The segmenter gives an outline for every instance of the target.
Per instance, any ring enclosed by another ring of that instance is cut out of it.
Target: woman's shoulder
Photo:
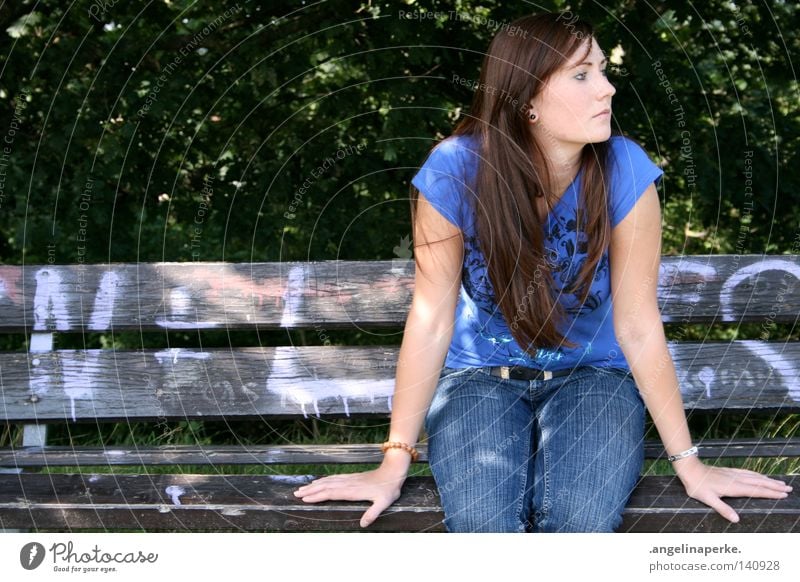
[[[462,134],[460,135],[450,135],[438,143],[431,152],[430,157],[443,161],[457,162],[473,161],[477,156],[479,152],[479,141],[477,137],[469,134]]]
[[[628,213],[650,184],[659,182],[663,174],[661,168],[653,162],[647,152],[638,142],[626,136],[618,135],[610,139],[611,158],[610,163],[610,190],[611,220],[612,228],[618,224]]]
[[[610,150],[614,159],[618,161],[635,162],[649,161],[650,157],[644,148],[639,142],[632,138],[624,135],[614,135],[609,140]]]

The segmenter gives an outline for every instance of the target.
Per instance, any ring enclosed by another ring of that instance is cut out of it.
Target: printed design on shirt
[[[466,310],[471,327],[480,339],[492,345],[494,353],[515,364],[543,368],[547,363],[563,359],[569,350],[540,348],[534,358],[517,345],[496,303],[494,290],[489,278],[485,260],[476,236],[464,234],[465,248],[462,281],[465,291],[480,315],[471,310]],[[576,279],[587,257],[588,243],[585,233],[576,231],[577,219],[573,216],[556,216],[554,220],[550,220],[545,236],[545,247],[549,253],[548,260],[557,288],[564,289]],[[593,288],[581,306],[579,294],[564,294],[559,298],[568,316],[573,317],[592,312],[603,303],[602,290]],[[609,264],[606,252],[596,268],[594,281],[599,281],[608,276]],[[591,343],[585,349],[586,353],[591,352]]]
[[[565,289],[574,283],[587,259],[588,245],[588,238],[584,231],[577,229],[577,216],[573,213],[568,215],[556,216],[554,220],[549,220],[549,227],[546,231],[545,238],[545,246],[549,253],[548,261],[550,262],[552,275],[558,289]],[[562,294],[559,299],[567,314],[574,317],[590,313],[599,307],[604,302],[600,289],[592,287],[584,303],[580,303],[580,288],[577,293]],[[595,270],[594,282],[603,280],[609,276],[608,252],[605,252]]]
[[[561,360],[564,356],[563,350],[558,349],[538,348],[535,357],[521,349],[514,339],[496,303],[493,287],[489,278],[484,258],[476,237],[465,234],[465,256],[462,274],[462,283],[475,308],[481,312],[480,316],[469,308],[464,312],[468,315],[470,325],[477,337],[491,345],[495,354],[500,356],[512,364],[533,367],[544,367],[548,362]]]

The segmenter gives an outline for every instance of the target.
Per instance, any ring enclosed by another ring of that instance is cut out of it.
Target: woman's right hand
[[[304,502],[311,503],[328,500],[343,500],[354,501],[367,500],[373,502],[372,506],[362,515],[360,522],[362,528],[366,527],[376,520],[380,514],[400,497],[401,489],[407,475],[407,471],[399,470],[395,467],[383,463],[379,468],[370,471],[355,473],[331,475],[317,479],[293,491],[295,496],[301,498]]]

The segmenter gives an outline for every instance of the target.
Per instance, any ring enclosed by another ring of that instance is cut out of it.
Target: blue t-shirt
[[[479,143],[475,136],[450,136],[434,148],[412,182],[436,210],[462,231],[465,247],[461,286],[455,314],[455,328],[445,363],[445,367],[497,366],[518,365],[547,370],[567,369],[580,365],[606,366],[630,369],[614,334],[609,271],[608,249],[603,255],[586,301],[581,305],[579,296],[562,292],[557,295],[567,314],[566,325],[559,329],[577,348],[538,349],[534,356],[524,351],[512,336],[511,331],[496,303],[485,260],[477,242],[474,204],[478,197],[473,187],[479,158]],[[581,176],[580,172],[548,216],[544,241],[556,286],[561,290],[575,279],[587,257],[587,244],[582,231],[578,242],[576,207],[580,196]],[[612,229],[626,216],[650,184],[659,181],[663,173],[649,158],[645,151],[632,141],[621,136],[613,136],[610,140],[609,214]]]

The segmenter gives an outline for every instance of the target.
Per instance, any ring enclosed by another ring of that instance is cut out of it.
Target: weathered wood
[[[0,266],[0,329],[8,331],[78,331],[137,330],[313,328],[324,331],[337,328],[401,326],[405,322],[413,291],[414,259],[398,259],[390,261],[340,261],[269,263],[141,263],[133,264]],[[659,301],[665,323],[734,322],[793,323],[800,308],[800,255],[699,255],[686,257],[663,257],[659,279]]]
[[[413,287],[413,259],[400,259],[393,261],[337,261],[282,263],[156,263],[93,265],[44,265],[0,267],[0,280],[6,291],[0,302],[0,328],[10,331],[28,330],[67,331],[220,329],[317,328],[332,329],[338,327],[397,325],[405,320]]]
[[[281,464],[336,465],[381,463],[383,456],[379,444],[317,445],[236,445],[119,447],[83,447],[61,446],[0,448],[0,466],[21,468],[71,466],[159,466],[192,465],[198,466],[253,465],[260,466]],[[751,458],[800,457],[800,437],[772,439],[749,438],[735,439],[708,439],[696,442],[701,458],[711,460],[726,458]],[[662,443],[656,439],[645,442],[645,457],[649,459],[666,459]],[[418,463],[428,463],[427,444],[421,443],[416,446],[419,453]]]
[[[0,267],[0,330],[33,332],[30,353],[0,353],[0,422],[26,422],[29,429],[46,429],[47,423],[160,421],[190,419],[225,420],[367,417],[386,418],[390,413],[398,347],[235,347],[223,349],[89,350],[52,350],[52,332],[113,331],[312,329],[320,345],[330,330],[403,326],[415,283],[413,259],[392,261],[333,261],[301,263],[178,263]],[[369,502],[302,503],[290,493],[313,476],[225,475],[218,467],[245,465],[380,463],[378,444],[336,445],[49,447],[42,441],[0,450],[0,494],[0,528],[75,530],[92,529],[299,531],[354,531]],[[674,324],[761,322],[761,339],[769,339],[773,323],[795,323],[800,309],[800,255],[766,256],[663,257],[659,279],[659,300],[663,321]],[[687,413],[785,413],[800,412],[800,342],[742,340],[731,342],[670,342]],[[708,507],[689,498],[675,477],[644,477],[627,505],[622,531],[800,531],[800,495],[779,500],[726,498],[742,517],[742,523],[730,524]],[[409,477],[399,501],[367,531],[443,531],[441,506],[432,478]],[[759,439],[699,440],[701,458],[800,457],[800,438]],[[214,474],[140,475],[33,473],[26,470],[39,467],[124,466],[196,465],[217,468]],[[647,441],[644,454],[651,459],[665,457],[661,441]],[[780,477],[798,487],[800,476]],[[423,443],[419,462],[427,463],[427,448]]]
[[[740,523],[733,524],[700,502],[688,497],[678,478],[671,476],[651,476],[642,478],[634,491],[624,512],[623,523],[618,531],[631,532],[654,533],[666,532],[677,533],[746,532],[751,533],[787,533],[800,531],[800,496],[794,490],[787,498],[775,500],[771,499],[722,497],[724,501],[740,515]],[[783,480],[795,489],[800,481],[800,475],[772,475],[777,479]]]
[[[366,530],[359,529],[358,520],[371,503],[332,501],[310,504],[297,499],[291,492],[315,476],[171,475],[97,475],[23,474],[19,475],[0,475],[0,528],[59,529],[137,529],[154,530],[359,531],[381,532],[396,531],[428,532],[444,530],[439,499],[432,477],[409,477],[404,485],[402,496]],[[732,524],[703,504],[688,497],[676,477],[644,477],[638,484],[625,511],[621,531],[650,532],[800,532],[800,494],[779,500],[744,498],[724,498],[741,516],[740,524]],[[800,483],[800,476],[778,476],[796,488]]]
[[[385,416],[390,414],[398,347],[307,347],[188,349],[126,351],[98,350],[63,350],[47,353],[0,353],[0,420],[18,421],[141,420],[304,418]],[[800,387],[797,383],[800,342],[765,342],[744,340],[730,342],[670,343],[669,348],[676,366],[686,409],[695,411],[800,412]]]
[[[187,530],[359,531],[358,520],[370,504],[362,502],[339,502],[316,505],[303,503],[291,494],[297,487],[311,480],[312,476],[129,475],[46,475],[27,474],[20,476],[0,475],[0,528],[21,527],[37,529],[106,529]],[[420,531],[435,527],[442,518],[432,500],[436,498],[431,479],[410,478],[397,505],[385,516],[377,531]],[[180,506],[172,499],[176,493]]]

